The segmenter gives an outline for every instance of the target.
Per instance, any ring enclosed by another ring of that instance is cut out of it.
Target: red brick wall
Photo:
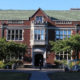
[[[52,51],[49,55],[47,52],[47,56],[46,61],[48,64],[54,64],[54,59],[55,55]]]

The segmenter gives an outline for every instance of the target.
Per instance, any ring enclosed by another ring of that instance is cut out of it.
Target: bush
[[[56,68],[57,68],[61,67],[59,66],[62,65],[62,62],[57,60],[55,60],[54,63]]]
[[[4,65],[3,61],[0,61],[0,69],[4,67]]]
[[[12,63],[13,65],[14,61],[9,61],[11,62],[5,62],[4,68],[7,69],[11,69],[12,67]]]

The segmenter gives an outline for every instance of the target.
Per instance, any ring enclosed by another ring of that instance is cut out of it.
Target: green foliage
[[[51,46],[52,46],[51,50],[57,53],[60,52],[68,50],[70,50],[71,47],[68,45],[68,40],[57,40],[56,42],[50,41]]]
[[[13,41],[7,42],[6,39],[2,38],[0,38],[0,60],[6,59],[6,57],[11,55],[16,56],[19,54],[17,53],[25,53],[27,48],[27,45],[14,42]]]
[[[72,35],[68,40],[67,38],[64,40],[58,40],[54,42],[55,41],[50,41],[51,46],[52,46],[51,50],[57,53],[60,52],[69,50],[68,51],[74,50],[76,53],[75,53],[77,57],[78,60],[80,58],[78,58],[80,47],[80,35],[78,34],[74,35]]]
[[[3,61],[0,61],[0,68],[3,68],[4,66],[4,65]]]

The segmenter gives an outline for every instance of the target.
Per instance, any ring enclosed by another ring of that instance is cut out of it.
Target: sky
[[[42,8],[44,10],[69,10],[71,8],[80,8],[80,0],[0,0],[0,9],[5,9],[3,10],[10,9],[16,10],[14,9],[19,10],[37,10],[38,8]]]

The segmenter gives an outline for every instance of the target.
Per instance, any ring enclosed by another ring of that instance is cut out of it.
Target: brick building
[[[37,11],[33,10],[0,10],[0,37],[5,37],[7,41],[11,41],[12,40],[19,43],[27,44],[28,48],[27,51],[24,56],[24,62],[25,62],[34,66],[38,66],[39,65],[39,61],[41,58],[42,62],[43,67],[44,65],[45,67],[46,63],[53,64],[55,59],[60,60],[64,59],[66,60],[70,60],[73,58],[68,54],[68,50],[66,53],[63,52],[56,55],[54,55],[56,54],[50,51],[49,41],[55,41],[61,39],[61,40],[67,37],[68,38],[69,38],[71,34],[72,35],[76,34],[76,32],[80,33],[80,27],[79,29],[80,21],[80,10],[73,9],[69,10],[62,11],[54,10],[44,10],[43,12],[43,10],[39,8]],[[72,55],[72,50],[71,53]]]

